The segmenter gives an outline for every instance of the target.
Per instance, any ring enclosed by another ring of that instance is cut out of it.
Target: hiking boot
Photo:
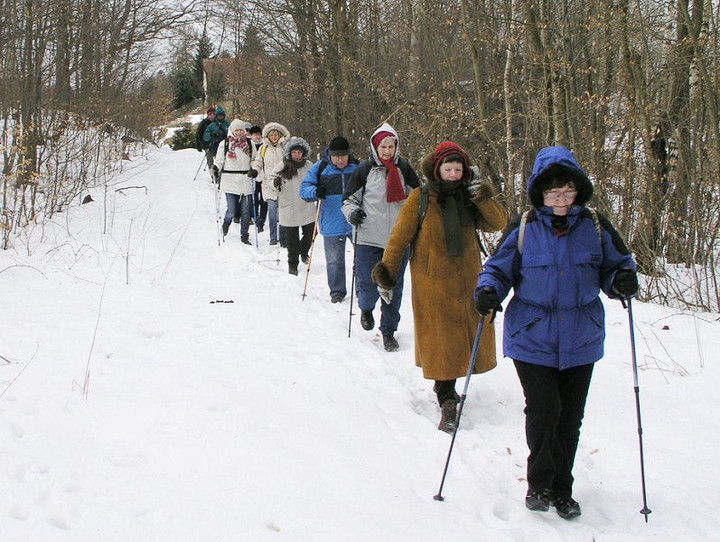
[[[446,399],[441,406],[441,419],[438,426],[439,430],[452,434],[455,430],[457,421],[457,402],[453,399]]]
[[[557,514],[562,518],[568,520],[573,519],[581,515],[581,509],[578,503],[570,497],[559,497],[552,499],[551,503],[556,509]]]
[[[525,498],[525,504],[528,509],[534,511],[548,511],[550,504],[550,500],[551,491],[547,489],[540,491],[529,489]]]
[[[248,245],[251,245],[251,243],[249,239],[249,236],[241,236],[241,242]]]
[[[278,244],[278,241],[276,240],[270,240],[269,245],[272,245],[273,246]]]
[[[361,310],[361,315],[360,320],[361,326],[364,330],[368,331],[373,329],[375,324],[374,318],[371,310]]]
[[[258,233],[262,233],[264,231],[264,227],[261,225],[260,224],[257,228]]]
[[[298,270],[297,265],[293,266],[294,265],[289,265],[288,269],[288,273],[292,275],[298,275]]]
[[[242,217],[239,216],[235,216],[233,217],[233,221],[234,223],[238,223],[240,222],[240,218]]]
[[[230,226],[230,223],[223,223],[222,225],[222,229],[223,237],[224,237],[228,234]]]
[[[345,296],[344,296],[341,294],[332,294],[331,297],[331,302],[334,303],[338,303],[342,302]]]
[[[309,260],[309,259],[308,255],[301,255],[301,260],[303,264],[307,264]]]
[[[384,347],[387,352],[393,352],[399,350],[399,345],[396,339],[394,337],[392,333],[388,335],[382,335]]]

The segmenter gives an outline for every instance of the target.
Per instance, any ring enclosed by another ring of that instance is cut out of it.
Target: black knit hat
[[[331,141],[328,148],[328,152],[330,156],[345,156],[350,154],[350,145],[347,139],[341,136],[335,136]]]

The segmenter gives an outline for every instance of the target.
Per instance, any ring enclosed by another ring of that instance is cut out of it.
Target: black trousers
[[[586,400],[594,365],[593,363],[563,370],[556,369],[514,360],[515,367],[523,389],[526,405],[524,410],[526,418],[525,424],[526,438],[530,453],[527,466],[527,478],[530,489],[538,491],[550,489],[555,497],[571,497],[573,481],[572,470],[577,449]]]
[[[307,257],[311,243],[314,229],[314,222],[299,227],[295,226],[291,227],[285,226],[287,248],[288,254],[288,263],[290,267],[297,268],[300,256]],[[302,238],[300,238],[300,230],[302,230]]]

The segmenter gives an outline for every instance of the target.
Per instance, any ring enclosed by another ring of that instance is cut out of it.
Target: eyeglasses
[[[547,198],[551,200],[557,200],[561,198],[570,199],[574,199],[577,195],[577,190],[546,190],[548,191],[543,191],[543,195]]]

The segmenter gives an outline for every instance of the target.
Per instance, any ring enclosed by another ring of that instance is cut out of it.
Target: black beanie
[[[347,139],[341,136],[335,136],[331,141],[328,148],[328,152],[330,156],[344,156],[350,154],[350,145]]]

